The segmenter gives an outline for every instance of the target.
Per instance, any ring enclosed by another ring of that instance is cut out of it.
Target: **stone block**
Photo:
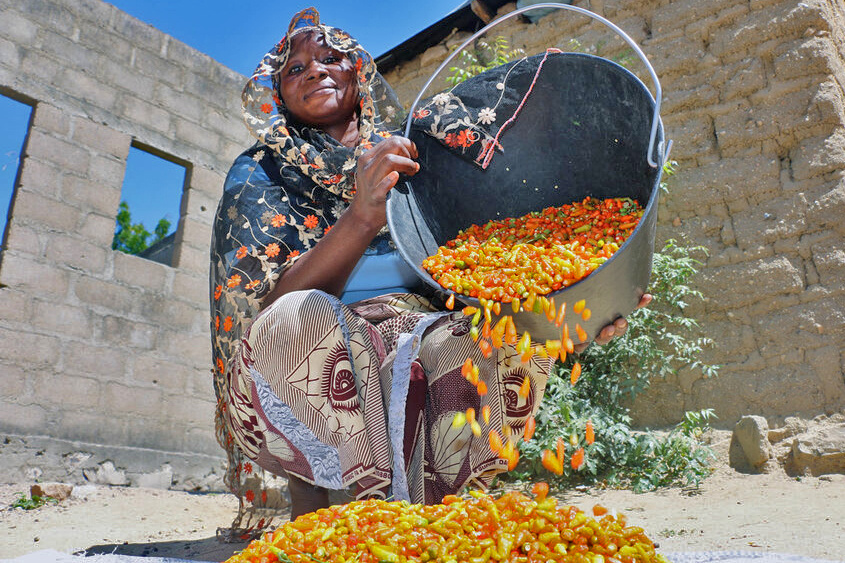
[[[157,418],[162,417],[162,394],[160,390],[152,387],[139,387],[111,382],[104,385],[101,403],[101,408],[108,412],[125,413],[151,418]]]
[[[113,87],[102,82],[92,74],[82,72],[73,67],[67,68],[61,73],[61,81],[64,93],[94,105],[101,110],[110,112],[115,110],[119,92]]]
[[[119,48],[119,53],[110,53],[109,57],[101,59],[97,72],[97,77],[106,83],[127,91],[139,98],[149,100],[153,99],[157,82],[155,78],[138,73],[131,65],[130,60],[134,46],[117,38],[113,41]],[[107,34],[104,39],[115,36],[111,34]]]
[[[70,142],[58,138],[39,129],[31,128],[26,147],[26,158],[34,157],[51,163],[63,171],[83,174],[87,171],[90,158],[89,152]]]
[[[40,375],[36,379],[36,391],[40,400],[47,405],[51,405],[59,410],[71,410],[76,408],[85,409],[96,409],[100,403],[101,383],[96,378],[74,376],[64,373],[49,373]]]
[[[31,379],[31,374],[26,371],[21,366],[10,364],[4,362],[0,379],[0,401],[4,404],[12,402],[16,402],[20,404],[29,404],[33,401],[28,384]]]
[[[159,294],[164,293],[172,269],[165,265],[118,251],[114,256],[114,279],[124,285],[143,288]]]
[[[45,161],[25,156],[22,161],[22,166],[20,170],[20,185],[32,191],[37,192],[58,199],[61,197],[61,187],[64,181],[63,172],[59,164]]]
[[[730,466],[742,471],[758,471],[773,455],[773,451],[768,439],[768,424],[765,418],[760,416],[743,416],[734,427],[729,452],[729,460]]]
[[[171,115],[166,111],[130,94],[122,94],[121,101],[118,111],[127,119],[135,122],[141,125],[166,134],[170,134],[171,122]]]
[[[63,180],[61,199],[87,211],[98,213],[105,216],[110,216],[113,223],[117,213],[120,200],[122,179],[115,185],[108,185],[87,177],[67,175]]]
[[[46,293],[57,297],[67,295],[70,281],[69,272],[61,268],[57,268],[55,264],[41,262],[31,256],[6,252],[3,257],[2,267],[0,267],[0,284],[8,286],[16,290],[33,294]]]
[[[845,167],[845,132],[837,131],[828,136],[816,137],[804,140],[795,150],[791,160],[793,176],[796,180],[802,180],[841,170]]]
[[[778,256],[716,268],[709,268],[702,273],[702,284],[709,288],[709,294],[720,296],[719,302],[722,307],[729,309],[746,306],[761,299],[771,299],[778,295],[801,293],[803,289],[802,273],[786,257]]]
[[[114,33],[112,28],[102,25],[102,21],[97,22],[80,22],[78,43],[92,51],[108,54],[98,60],[97,74],[106,83],[116,86],[131,88],[128,84],[121,81],[125,76],[122,72],[120,77],[111,76],[103,72],[104,68],[114,69],[119,66],[128,70],[131,62],[134,46],[123,37]]]
[[[720,92],[709,85],[703,85],[690,90],[677,90],[667,93],[664,97],[664,101],[661,107],[661,113],[666,112],[666,114],[679,114],[684,115],[684,112],[710,106],[719,102],[720,96]],[[678,116],[677,118],[684,122],[687,120]],[[704,118],[697,118],[700,120]]]
[[[68,232],[74,232],[82,220],[82,212],[77,208],[56,199],[50,198],[22,187],[15,193],[15,203],[13,213],[13,220],[39,224],[54,230]]]
[[[111,23],[114,30],[120,37],[132,44],[141,46],[149,51],[157,54],[160,50],[166,35],[154,27],[120,10],[115,10]]]
[[[112,241],[116,222],[115,215],[107,216],[101,215],[97,213],[88,213],[83,219],[80,227],[78,231],[79,235],[99,245],[110,246]]]
[[[838,346],[832,345],[807,351],[807,361],[812,367],[824,397],[823,407],[836,411],[845,396],[845,379],[843,375],[841,360],[841,351]]]
[[[184,395],[186,386],[182,373],[184,366],[178,363],[178,357],[163,357],[159,354],[138,354],[134,359],[132,365],[132,374],[130,380],[134,385],[159,389],[165,397],[173,395]],[[165,342],[160,336],[159,340]]]
[[[198,221],[189,216],[182,219],[181,224],[181,238],[178,242],[183,245],[188,245],[194,248],[203,248],[208,249],[210,244],[212,227],[210,223]]]
[[[57,501],[63,501],[70,497],[74,487],[71,483],[39,483],[35,484],[30,487],[30,496],[49,497],[54,499]]]
[[[176,250],[174,265],[191,273],[198,274],[207,273],[209,265],[209,250],[207,246],[204,248],[196,248],[186,245],[179,245]]]
[[[192,304],[198,307],[204,307],[208,305],[209,293],[209,288],[208,275],[201,275],[176,269],[174,273],[171,295],[174,298],[187,301]],[[2,294],[0,294],[0,303],[2,303]]]
[[[130,422],[126,418],[116,417],[109,413],[79,409],[67,409],[60,413],[59,422],[51,433],[51,437],[60,438],[96,444],[127,444],[128,428]],[[86,479],[89,479],[90,471],[96,472],[96,466],[92,467],[87,463],[83,469]]]
[[[211,360],[210,335],[207,331],[202,333],[188,333],[162,329],[158,350],[165,355],[181,365],[193,367],[207,374],[212,365]]]
[[[0,36],[22,45],[30,45],[34,44],[38,31],[38,26],[30,20],[25,18],[11,10],[4,10],[2,19],[0,17]]]
[[[821,74],[833,74],[835,68],[841,64],[837,60],[838,56],[835,46],[828,37],[800,38],[783,45],[785,52],[777,56],[773,61],[775,74],[779,80],[785,80],[793,78]]]
[[[11,252],[19,252],[20,254],[32,256],[42,256],[44,252],[42,237],[43,231],[43,227],[32,223],[26,224],[22,221],[16,221],[13,216],[9,223],[4,244],[6,251]]]
[[[31,314],[31,309],[32,295],[28,292],[22,291],[8,286],[6,287],[0,287],[0,321],[4,324],[26,322]]]
[[[189,143],[210,153],[216,153],[219,149],[219,139],[217,135],[213,134],[206,129],[193,122],[187,120],[178,115],[174,116],[176,135],[182,142]]]
[[[207,194],[197,189],[191,188],[184,190],[180,212],[182,216],[188,216],[192,221],[206,226],[209,231],[209,236],[208,240],[210,240],[210,227],[213,223],[218,202],[218,198]]]
[[[99,320],[99,326],[97,342],[125,349],[142,350],[151,350],[155,347],[158,330],[156,326],[117,316],[109,315]]]
[[[165,403],[165,419],[172,421],[179,421],[183,424],[188,425],[196,425],[207,426],[214,418],[216,403],[213,399],[205,400],[188,397],[168,397]]]
[[[225,180],[226,174],[199,165],[195,165],[190,168],[187,185],[191,188],[187,192],[190,198],[194,193],[198,194],[202,194],[214,204],[210,208],[212,213],[216,210],[217,202],[222,194],[222,187]]]
[[[843,281],[845,281],[845,251],[840,247],[831,247],[827,245],[818,246],[813,248],[813,263],[819,275],[819,282],[825,286],[842,286]],[[841,238],[839,244],[841,245]]]
[[[21,65],[22,54],[17,44],[0,37],[0,60],[2,65],[10,70],[17,71]]]
[[[27,435],[44,435],[47,431],[48,423],[47,421],[48,413],[46,409],[38,405],[22,405],[4,401],[2,410],[0,408],[0,429],[5,432]]]
[[[63,345],[62,356],[62,364],[64,371],[68,374],[73,374],[89,376],[98,381],[98,386],[108,381],[122,381],[126,378],[127,364],[131,361],[124,350],[117,349],[110,347],[92,345],[86,342],[77,341]]]
[[[841,182],[825,193],[811,204],[806,213],[806,219],[808,224],[814,228],[829,229],[833,230],[840,235],[845,235],[845,221],[842,221],[842,217],[845,216],[845,182]]]
[[[50,235],[47,239],[47,248],[46,257],[49,262],[60,265],[64,265],[87,272],[98,274],[104,272],[107,254],[112,252],[110,248],[105,248],[90,243],[75,236],[60,233]]]
[[[793,464],[793,468],[797,473],[817,476],[825,474],[845,473],[845,424],[839,424],[827,428],[821,427],[813,429],[809,432],[795,438],[793,442],[791,451]]]
[[[90,306],[97,310],[104,310],[115,313],[119,316],[128,316],[138,308],[138,303],[142,297],[141,292],[136,289],[130,288],[111,281],[107,281],[87,275],[82,275],[74,283],[74,294],[81,302]]]
[[[200,309],[187,303],[173,300],[161,295],[153,294],[148,294],[140,304],[140,313],[145,320],[152,323],[170,327],[177,330],[182,330],[191,329],[195,323],[196,314]]]
[[[164,82],[173,85],[178,88],[185,87],[186,81],[186,70],[182,67],[167,60],[161,57],[158,51],[152,52],[146,50],[147,46],[144,45],[145,48],[136,49],[135,62],[135,69],[144,75],[155,79],[159,82]]]
[[[757,58],[752,58],[740,61],[733,65],[731,76],[727,81],[721,94],[721,100],[725,101],[743,97],[751,94],[766,87],[767,83],[766,72],[762,61]]]
[[[189,93],[178,91],[164,83],[159,83],[156,88],[155,96],[150,100],[168,110],[173,114],[197,123],[201,121],[203,112],[207,111],[203,104],[199,104],[194,96]]]
[[[87,310],[83,308],[61,304],[40,299],[33,300],[31,326],[40,332],[53,333],[65,337],[88,338],[92,337],[92,321]]]
[[[54,134],[58,137],[65,138],[69,136],[71,119],[68,114],[59,109],[45,102],[39,102],[36,106],[33,114],[32,127]]]
[[[131,142],[131,136],[105,125],[100,124],[81,117],[73,118],[73,130],[72,139],[77,142],[96,151],[110,155],[120,160],[126,160]]]
[[[656,35],[664,32],[682,27],[701,19],[710,17],[741,3],[737,0],[720,0],[713,2],[702,3],[695,0],[681,0],[669,4],[654,12],[652,24]]]

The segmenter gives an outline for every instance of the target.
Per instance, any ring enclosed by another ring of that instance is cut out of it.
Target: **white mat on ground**
[[[845,560],[816,559],[798,555],[761,552],[739,551],[709,551],[707,552],[684,552],[664,553],[665,557],[673,563],[845,563]],[[151,557],[142,557],[112,554],[100,554],[87,557],[63,553],[53,550],[43,550],[12,559],[1,559],[0,563],[214,563],[200,561],[171,558]]]

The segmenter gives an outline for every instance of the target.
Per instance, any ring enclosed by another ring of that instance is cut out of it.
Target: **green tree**
[[[116,227],[112,245],[112,249],[121,251],[130,254],[137,254],[162,240],[167,235],[171,225],[170,221],[165,218],[160,219],[154,229],[153,233],[149,232],[142,223],[132,223],[131,214],[127,201],[122,201],[119,206],[119,210],[116,219]]]

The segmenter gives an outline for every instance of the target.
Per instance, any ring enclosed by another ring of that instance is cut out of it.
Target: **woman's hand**
[[[628,325],[627,321],[624,317],[620,317],[611,324],[605,326],[594,340],[595,344],[603,345],[607,343],[614,337],[623,335],[627,330]],[[645,293],[641,298],[636,308],[646,307],[652,302],[653,295]],[[585,349],[589,344],[589,342],[575,346],[575,351],[579,353]]]
[[[411,176],[417,173],[421,167],[413,159],[418,158],[417,148],[411,140],[400,136],[392,136],[377,144],[359,157],[356,176],[356,195],[347,213],[351,213],[366,225],[378,230],[386,224],[386,209],[385,204],[389,190],[396,186],[400,173]]]

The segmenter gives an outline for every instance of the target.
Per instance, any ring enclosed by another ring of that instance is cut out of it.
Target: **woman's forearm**
[[[274,287],[262,300],[262,309],[268,306],[281,296],[292,291],[317,289],[339,297],[353,269],[381,227],[376,225],[370,225],[360,220],[353,209],[354,203],[315,246],[306,252],[285,271]]]

